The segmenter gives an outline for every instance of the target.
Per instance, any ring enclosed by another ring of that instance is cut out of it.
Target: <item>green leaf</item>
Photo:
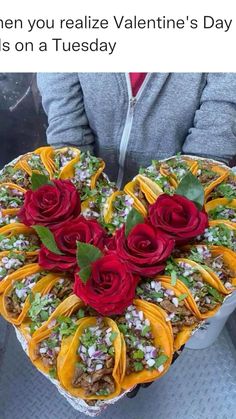
[[[41,187],[41,186],[48,185],[53,185],[53,184],[46,175],[42,174],[40,174],[33,172],[31,178],[31,189],[34,191]]]
[[[178,298],[179,303],[180,302],[189,296],[188,295],[186,292],[185,294],[181,294]]]
[[[82,282],[86,284],[86,283],[89,278],[91,274],[92,269],[90,265],[87,266],[81,269],[80,270],[78,274]]]
[[[116,338],[118,334],[117,332],[112,332],[109,339],[110,339],[111,343],[112,341],[113,343]]]
[[[180,275],[179,278],[188,288],[191,288],[192,284],[187,278],[182,275]]]
[[[181,195],[187,198],[195,203],[197,207],[201,210],[203,208],[204,202],[204,189],[202,185],[198,179],[190,172],[183,177],[183,178],[179,184],[175,192],[176,194]]]
[[[132,209],[129,213],[127,217],[126,223],[125,226],[125,233],[126,237],[128,236],[133,227],[137,226],[136,225],[144,222],[144,217],[134,208],[132,208]]]
[[[127,334],[128,328],[129,327],[125,324],[118,324],[118,327],[121,333],[126,334]]]
[[[209,285],[207,285],[207,289],[210,295],[212,295],[214,297],[215,301],[222,303],[224,298],[217,290]]]
[[[112,356],[114,356],[115,350],[113,346],[111,346],[108,351],[108,354]]]
[[[144,337],[151,331],[151,327],[146,325],[146,327],[145,325],[141,331],[141,336]]]
[[[35,225],[33,227],[38,235],[41,241],[47,249],[54,253],[59,255],[63,255],[63,253],[58,249],[53,233],[47,227],[43,226]]]
[[[78,265],[81,269],[84,268],[88,267],[90,264],[103,256],[102,252],[96,247],[90,244],[78,241],[77,244],[77,259]]]
[[[133,359],[143,359],[144,357],[144,352],[142,350],[138,350],[134,352],[133,355]]]
[[[49,371],[49,376],[54,379],[58,378],[57,377],[57,373],[56,368],[51,368]]]
[[[134,368],[136,372],[141,371],[144,369],[143,364],[140,362],[134,362]]]
[[[156,360],[155,364],[155,368],[157,368],[164,364],[168,359],[168,356],[167,356],[163,354],[159,356]]]
[[[85,317],[85,311],[83,309],[79,309],[78,314],[79,315],[77,315],[80,320],[82,318]]]
[[[177,276],[176,271],[172,270],[171,273],[171,285],[174,286],[176,285],[177,280]]]
[[[86,372],[86,368],[85,364],[84,364],[81,362],[77,362],[76,365],[77,368],[81,368],[82,370],[82,371]]]

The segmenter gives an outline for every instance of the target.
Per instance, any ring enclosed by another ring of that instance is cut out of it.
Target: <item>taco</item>
[[[27,272],[29,268],[31,268],[34,263],[37,262],[38,256],[37,252],[32,252],[10,251],[0,252],[0,294],[4,291],[9,284],[16,278],[17,278],[20,272]]]
[[[13,215],[17,214],[17,213],[23,204],[24,202],[24,195],[26,191],[25,189],[15,184],[8,182],[10,183],[4,183],[0,184],[0,206],[1,210],[8,210],[8,215],[12,214]]]
[[[205,205],[206,212],[207,212],[210,220],[219,220],[222,222],[227,221],[228,223],[234,227],[236,227],[236,199],[228,200],[230,199],[224,198],[218,198],[220,199],[216,199],[209,202]]]
[[[1,171],[0,178],[0,183],[13,183],[25,189],[29,189],[31,185],[31,179],[28,173],[24,170],[20,168],[16,169],[14,164],[9,164],[4,167]]]
[[[79,300],[73,293],[73,283],[71,279],[72,278],[61,276],[55,273],[38,283],[32,291],[32,294],[28,301],[27,314],[24,319],[24,321],[21,325],[20,329],[23,335],[28,339],[35,334],[36,336],[44,330],[50,322],[54,315],[56,316],[66,309],[71,307],[71,301],[66,297],[76,297],[71,299],[73,303]]]
[[[0,252],[5,251],[18,251],[33,252],[39,250],[40,246],[40,241],[34,230],[34,229],[27,227],[20,223],[15,223],[7,225],[0,228]]]
[[[212,276],[215,281],[215,288],[224,294],[228,294],[232,292],[236,286],[236,254],[232,254],[227,248],[219,246],[201,245],[196,245],[192,246],[185,246],[181,249],[178,249],[177,253],[179,258],[191,259],[201,265]]]
[[[160,164],[160,174],[165,177],[167,177],[175,189],[178,185],[182,179],[188,172],[193,172],[191,173],[196,174],[197,168],[197,162],[194,160],[186,156],[176,156],[173,158],[171,158]]]
[[[63,174],[63,178],[70,179],[83,196],[85,190],[88,188],[92,190],[96,187],[96,184],[105,167],[104,161],[100,158],[91,155],[88,150],[88,152],[82,152],[79,157],[79,160],[74,164],[69,165],[66,170],[64,170]]]
[[[135,300],[133,305],[128,307],[124,315],[116,318],[117,325],[124,338],[122,361],[125,367],[124,377],[120,386],[126,390],[131,388],[137,384],[153,381],[165,373],[168,369],[171,363],[173,351],[173,338],[169,328],[163,317],[163,313],[153,305],[141,300]]]
[[[45,275],[47,275],[43,269],[37,264],[33,264],[20,272],[16,272],[0,297],[0,310],[2,315],[5,319],[11,323],[16,325],[20,325],[24,319],[27,313],[29,306],[29,296],[34,290],[38,285],[38,284],[43,277],[45,282]],[[52,280],[53,274],[46,276],[46,280],[48,279]]]
[[[52,170],[47,169],[44,164],[42,160],[42,154],[47,147],[42,147],[40,148],[35,150],[34,152],[23,155],[15,165],[14,168],[17,169],[25,171],[30,177],[34,173],[36,173],[43,174],[51,178],[53,178],[53,174]]]
[[[227,248],[233,252],[236,252],[236,227],[227,221],[213,220],[209,222],[209,227],[205,230],[203,234],[197,238],[197,241],[206,244],[218,246],[223,246]]]
[[[141,183],[142,183],[146,186],[145,190],[149,204],[154,204],[159,195],[163,193],[171,194],[174,193],[174,188],[171,184],[169,176],[163,176],[160,172],[160,164],[154,160],[150,166],[145,169],[140,169],[138,177]]]
[[[96,183],[96,188],[91,190],[90,188],[84,188],[83,194],[81,197],[82,202],[81,207],[81,211],[85,218],[90,219],[99,219],[107,200],[117,189],[115,183],[109,181],[108,177],[102,172]]]
[[[29,355],[32,362],[38,369],[54,378],[57,378],[57,360],[59,352],[64,353],[64,347],[71,342],[81,320],[88,315],[89,309],[85,307],[83,302],[79,300],[77,303],[71,303],[71,313],[66,315],[64,314],[68,312],[68,305],[58,316],[54,318],[48,326],[29,341]],[[61,361],[63,356],[61,353]]]
[[[120,332],[115,322],[108,318],[88,317],[81,321],[73,338],[72,342],[68,344],[67,352],[63,357],[63,363],[60,359],[61,355],[59,352],[58,361],[58,375],[61,385],[72,395],[87,400],[105,400],[113,398],[119,395],[121,391],[120,382],[120,362],[122,345]]]
[[[197,163],[197,169],[196,173],[195,173],[198,179],[201,183],[204,188],[205,192],[206,200],[208,196],[211,193],[214,188],[227,178],[229,172],[230,171],[222,166],[221,166],[214,163],[198,160]]]
[[[146,186],[142,179],[138,176],[136,176],[132,181],[126,184],[124,188],[124,192],[132,198],[133,202],[133,207],[138,211],[145,217],[147,216],[149,204],[150,202],[148,201],[152,200],[152,196],[148,191]]]
[[[171,285],[171,277],[160,277],[150,280],[144,280],[140,282],[136,290],[138,298],[143,299],[157,306],[167,314],[166,320],[172,327],[172,331],[174,338],[174,351],[177,351],[183,345],[184,345],[191,335],[194,329],[198,326],[199,322],[191,308],[191,296],[189,292],[183,294],[178,288],[178,283],[174,286]]]
[[[192,300],[191,308],[199,319],[202,320],[212,316],[217,312],[224,300],[224,295],[218,291],[216,283],[212,276],[199,264],[189,259],[181,258],[177,258],[167,262],[166,271],[165,273],[170,275],[172,279],[178,279],[182,284],[178,283],[178,288],[183,293],[191,292]]]
[[[208,200],[214,200],[220,198],[225,198],[229,200],[236,199],[236,178],[235,173],[234,173],[230,171],[228,177],[221,183],[214,187],[212,191],[208,196]]]
[[[128,215],[132,208],[134,204],[133,198],[121,191],[116,191],[109,197],[104,205],[103,209],[102,218],[102,225],[110,231],[108,232],[114,233],[116,229],[120,228],[126,220]]]
[[[55,149],[52,147],[45,147],[41,153],[41,157],[45,167],[47,168],[48,172],[53,173],[53,177],[61,179],[68,179],[71,172],[75,164],[79,161],[80,157],[80,150],[74,147],[66,147]]]

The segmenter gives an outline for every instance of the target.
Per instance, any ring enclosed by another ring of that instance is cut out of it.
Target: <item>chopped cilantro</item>
[[[144,352],[142,350],[138,350],[134,352],[132,356],[134,360],[135,359],[143,359],[144,357]]]
[[[113,342],[114,342],[114,341],[116,338],[118,334],[117,332],[112,332],[110,336],[110,341]]]
[[[178,301],[180,302],[189,296],[187,295],[189,294],[185,293],[180,295],[179,294]]]
[[[151,330],[151,327],[149,326],[144,326],[141,332],[141,336],[145,337]]]
[[[155,362],[155,368],[159,368],[162,365],[168,360],[168,356],[167,356],[163,354],[159,356],[158,357]]]
[[[134,368],[136,372],[141,371],[145,368],[144,367],[142,363],[140,362],[134,362]]]
[[[54,379],[58,378],[57,377],[57,373],[56,368],[51,368],[49,371],[49,376]]]

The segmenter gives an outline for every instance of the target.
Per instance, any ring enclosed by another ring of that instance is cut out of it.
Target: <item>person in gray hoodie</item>
[[[102,157],[106,163],[106,173],[120,187],[138,173],[140,166],[144,167],[149,165],[153,159],[161,159],[180,153],[196,155],[216,159],[232,165],[236,154],[236,73],[148,73],[137,94],[133,97],[129,74],[125,73],[38,73],[38,86],[41,93],[43,106],[48,116],[47,140],[49,144],[58,147],[69,145],[78,147],[82,150],[89,150],[94,154]]]

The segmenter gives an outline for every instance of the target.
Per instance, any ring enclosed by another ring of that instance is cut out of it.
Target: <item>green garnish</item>
[[[209,293],[210,294],[214,297],[215,301],[217,301],[221,303],[223,302],[224,297],[214,288],[207,284],[206,285],[207,289]]]
[[[134,360],[135,359],[143,359],[144,357],[144,352],[142,350],[138,350],[134,352],[132,356]]]
[[[176,271],[172,270],[174,271],[171,271],[171,285],[174,286],[176,285],[177,281],[177,276]]]
[[[95,393],[97,394],[95,395],[102,395],[103,396],[104,395],[105,396],[110,394],[110,391],[107,389],[101,389]]]
[[[178,298],[178,301],[180,302],[189,296],[188,295],[187,293],[183,293],[185,294],[181,294]]]
[[[86,372],[86,368],[85,364],[81,363],[82,362],[77,362],[76,365],[77,368],[81,368],[84,372]]]
[[[145,337],[151,330],[151,327],[147,325],[146,327],[145,325],[141,332],[141,336]]]
[[[113,343],[116,338],[118,334],[117,332],[112,332],[109,339],[110,339],[111,343],[112,341]]]
[[[159,356],[158,357],[155,362],[155,368],[157,368],[164,364],[168,359],[168,356],[167,356],[163,354]]]
[[[80,338],[80,340],[85,347],[88,348],[97,342],[97,337],[91,333],[90,329],[86,329],[83,334]]]
[[[234,190],[234,188],[231,184],[223,183],[216,187],[216,196],[222,196],[229,200],[229,201],[236,198],[236,185]]]
[[[80,319],[83,318],[85,315],[85,311],[83,309],[79,309],[77,316],[79,320]]]
[[[53,369],[52,367],[49,371],[49,376],[54,379],[58,378],[57,377],[57,372],[55,366]]]
[[[125,334],[123,335],[127,334],[128,328],[128,326],[124,324],[118,324],[118,327],[121,333]]]
[[[145,368],[144,367],[142,363],[140,362],[134,362],[134,368],[136,372],[141,371]]]
[[[115,352],[115,350],[113,346],[109,348],[108,353],[109,355],[114,356]]]

